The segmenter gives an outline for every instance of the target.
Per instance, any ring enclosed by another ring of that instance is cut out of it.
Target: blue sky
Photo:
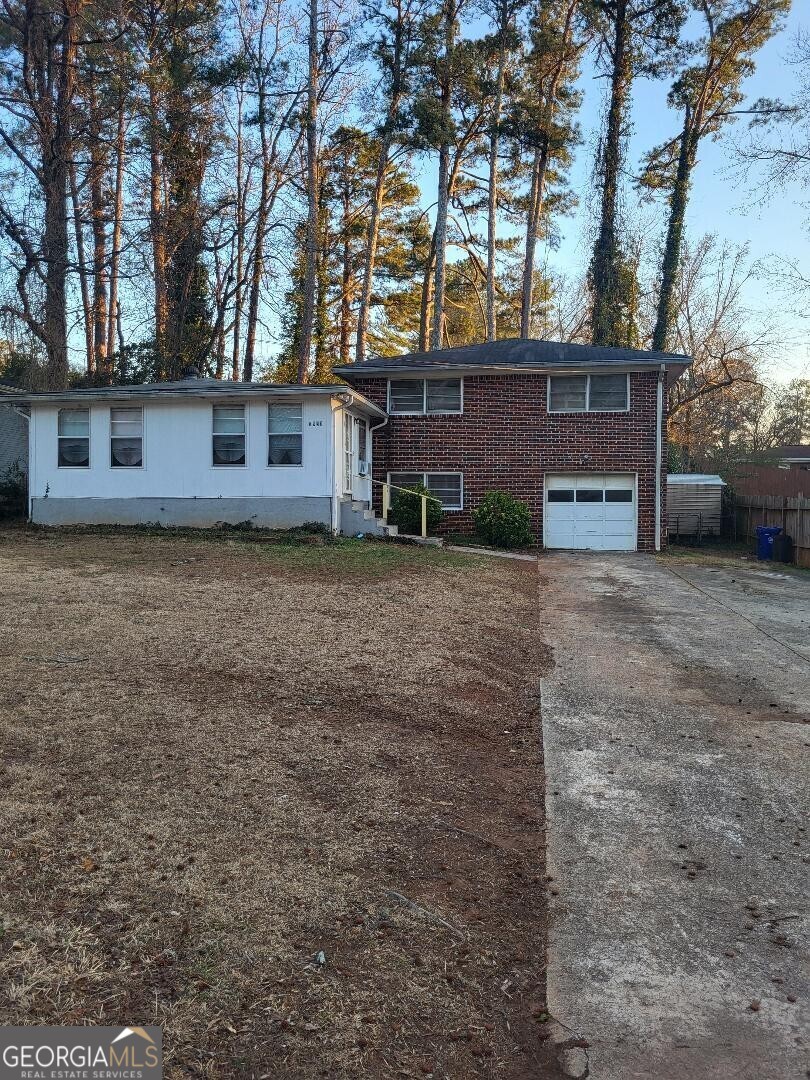
[[[702,143],[687,215],[687,233],[694,240],[706,233],[717,233],[718,239],[750,244],[751,259],[766,262],[776,257],[798,260],[810,275],[810,224],[807,209],[801,206],[802,196],[808,202],[808,192],[794,185],[770,199],[761,199],[760,175],[755,171],[735,183],[732,153],[728,139]],[[784,30],[767,44],[757,56],[757,72],[743,85],[749,102],[764,96],[789,100],[797,88],[797,71],[787,62],[800,27],[810,29],[807,13],[799,14],[805,0],[796,0]],[[635,86],[628,166],[632,171],[648,149],[677,133],[680,119],[667,105],[668,80],[639,80]],[[747,301],[751,307],[766,312],[778,303],[781,346],[775,352],[772,368],[774,377],[810,376],[810,321],[784,311],[782,302],[775,299],[766,276],[749,287]],[[592,68],[583,72],[581,83],[585,96],[582,115],[584,142],[577,154],[572,179],[574,190],[588,191],[591,172],[594,138],[600,122],[604,99],[604,80],[596,80]],[[580,271],[587,257],[586,238],[588,207],[584,201],[574,217],[562,221],[563,242],[557,252],[549,252],[549,262],[571,272]],[[731,129],[736,136],[745,134],[744,120]],[[631,211],[635,193],[628,191],[625,203]],[[654,211],[649,206],[641,210],[646,220]],[[663,222],[664,208],[656,203]]]
[[[777,257],[799,261],[810,277],[810,226],[807,191],[796,185],[782,190],[772,199],[762,198],[761,174],[752,169],[745,179],[740,178],[730,143],[746,134],[745,118],[726,129],[728,134],[716,142],[708,139],[702,143],[687,214],[687,237],[696,240],[707,233],[716,234],[718,241],[749,245],[751,263],[761,263],[764,273],[747,287],[747,307],[776,323],[778,341],[771,358],[770,375],[779,381],[796,376],[810,377],[810,321],[786,310],[784,300],[776,296],[764,268]],[[570,178],[572,189],[582,195],[575,213],[556,222],[562,237],[559,248],[538,251],[538,262],[575,276],[581,274],[590,256],[592,170],[595,144],[605,105],[605,84],[590,59],[583,69],[579,87],[585,96],[579,118],[584,141],[577,151]],[[798,86],[796,69],[788,63],[800,26],[810,31],[810,20],[799,12],[807,0],[795,0],[784,29],[756,55],[756,72],[743,86],[748,103],[762,97],[791,100]],[[627,162],[628,173],[634,174],[648,149],[677,134],[683,119],[668,107],[666,100],[671,80],[638,79],[634,87],[631,134]],[[432,160],[422,162],[417,179],[422,188],[424,206],[435,201],[436,167]],[[642,221],[651,221],[663,231],[666,209],[662,201],[640,207]],[[625,206],[631,216],[638,201],[630,183],[625,192]],[[476,20],[474,32],[487,33],[483,20]]]

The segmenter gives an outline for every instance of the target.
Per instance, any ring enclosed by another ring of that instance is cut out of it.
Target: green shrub
[[[493,546],[511,548],[531,545],[534,541],[529,506],[506,492],[493,491],[487,493],[473,513],[476,531]]]
[[[0,475],[0,518],[12,519],[25,516],[27,504],[27,478],[17,464],[10,467],[4,474]]]
[[[388,522],[397,525],[402,533],[412,535],[421,535],[422,521],[422,499],[418,496],[431,494],[423,484],[413,484],[404,490],[392,489],[390,507],[388,515]],[[427,533],[433,532],[440,522],[442,514],[441,505],[432,499],[427,500]]]

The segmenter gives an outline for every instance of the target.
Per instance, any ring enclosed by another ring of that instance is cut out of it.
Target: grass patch
[[[665,562],[668,560],[710,566],[733,568],[745,567],[752,570],[763,570],[776,571],[803,576],[810,575],[810,569],[776,561],[761,561],[756,558],[755,550],[751,544],[743,542],[718,542],[703,546],[670,543],[665,550],[658,558]]]
[[[0,531],[0,927],[0,1022],[10,1024],[156,1023],[163,1028],[167,1079],[329,1076],[333,1080],[426,1076],[512,1080],[545,1072],[543,782],[536,691],[550,658],[539,631],[536,566],[395,545],[342,540],[317,546],[134,530],[20,530]]]

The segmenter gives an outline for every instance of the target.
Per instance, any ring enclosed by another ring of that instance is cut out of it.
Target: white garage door
[[[635,476],[627,474],[579,474],[547,475],[546,480],[545,503],[545,547],[552,548],[607,550],[635,550],[637,545]]]

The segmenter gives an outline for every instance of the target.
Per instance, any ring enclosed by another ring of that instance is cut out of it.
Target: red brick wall
[[[445,511],[441,532],[473,532],[472,510],[488,490],[504,490],[529,503],[538,540],[542,539],[544,473],[549,472],[629,472],[638,474],[638,533],[640,550],[654,550],[654,486],[657,371],[630,374],[630,412],[621,413],[548,414],[546,406],[547,377],[540,374],[464,375],[464,414],[457,416],[392,416],[387,426],[375,433],[373,451],[374,479],[383,480],[388,471],[461,471],[464,475],[464,511]],[[375,403],[386,409],[387,379],[369,376],[352,378],[352,385]],[[662,477],[662,501],[665,496],[666,446],[664,442]],[[662,507],[662,543],[666,538],[665,513]]]

